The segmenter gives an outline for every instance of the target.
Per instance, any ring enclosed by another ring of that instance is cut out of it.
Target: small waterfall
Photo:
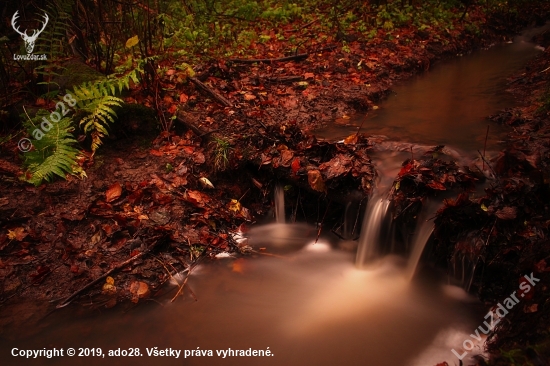
[[[434,229],[434,223],[430,220],[425,220],[420,223],[415,232],[415,235],[413,240],[412,251],[408,260],[406,275],[411,281],[417,269],[421,256],[428,241]]]
[[[286,222],[285,217],[285,206],[284,191],[283,187],[282,187],[278,185],[275,187],[274,196],[275,214],[276,222],[279,223],[283,224]]]
[[[381,230],[389,207],[390,201],[382,196],[378,195],[372,197],[368,204],[364,218],[358,245],[358,249],[356,259],[356,265],[360,268],[377,257],[379,251]]]
[[[408,261],[406,274],[407,273],[407,278],[412,279],[415,273],[426,245],[434,229],[434,224],[432,220],[438,210],[441,206],[441,202],[436,201],[432,199],[428,199],[423,205],[422,210],[419,216],[412,243],[411,250]]]

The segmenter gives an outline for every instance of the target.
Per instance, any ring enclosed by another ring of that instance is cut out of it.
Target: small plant
[[[232,153],[233,149],[229,140],[224,139],[219,137],[214,137],[213,141],[209,143],[211,148],[214,164],[214,169],[217,171],[224,171],[228,167],[229,163],[229,159]]]

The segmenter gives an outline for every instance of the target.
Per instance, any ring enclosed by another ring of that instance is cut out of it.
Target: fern
[[[116,117],[116,113],[112,107],[121,107],[123,100],[112,95],[114,88],[113,83],[108,80],[102,80],[95,83],[85,83],[79,86],[74,86],[74,93],[77,109],[86,115],[80,119],[79,124],[85,133],[91,135],[92,139],[92,155],[98,149],[102,142],[102,138],[108,135],[108,127],[109,123],[114,123]]]
[[[36,117],[25,124],[30,135],[36,137],[40,137],[33,140],[34,150],[27,152],[24,156],[25,161],[24,164],[27,168],[27,172],[23,179],[33,184],[40,185],[44,180],[50,182],[55,175],[65,178],[67,174],[72,174],[85,176],[85,172],[77,164],[77,159],[79,152],[74,146],[77,142],[72,135],[73,128],[71,118],[65,117],[54,123],[50,123],[51,127],[48,131],[42,128],[38,134],[38,122],[49,115],[48,111],[40,110]]]
[[[48,85],[48,90],[50,84],[55,84],[59,89],[59,85],[52,81],[52,78],[59,76],[64,68],[61,65],[61,61],[66,57],[68,48],[67,35],[70,28],[69,21],[69,17],[70,5],[67,9],[67,4],[53,2],[47,5],[46,9],[41,11],[48,13],[50,19],[47,26],[44,30],[39,39],[42,41],[37,44],[37,52],[43,54],[47,54],[48,58],[45,62],[35,68],[36,73],[43,76],[44,81],[37,83]],[[45,96],[48,97],[49,89]]]

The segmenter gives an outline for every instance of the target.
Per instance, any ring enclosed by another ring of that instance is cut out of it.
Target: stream
[[[444,274],[436,272],[410,280],[411,268],[406,259],[395,256],[377,257],[361,270],[355,264],[357,255],[334,248],[336,239],[324,236],[315,244],[316,229],[303,224],[287,224],[281,214],[284,209],[283,189],[278,192],[278,219],[276,223],[253,228],[248,235],[250,246],[265,246],[282,255],[239,259],[225,258],[201,264],[192,271],[187,284],[194,292],[196,299],[187,290],[174,303],[169,302],[175,291],[165,298],[156,299],[125,313],[114,309],[83,318],[68,319],[69,310],[57,312],[45,319],[47,326],[31,335],[24,329],[14,329],[0,347],[3,365],[300,365],[389,365],[427,366],[446,361],[451,365],[459,365],[451,349],[463,353],[462,344],[483,319],[484,309],[460,288],[448,285]],[[344,121],[338,121],[318,132],[320,137],[337,140],[357,131],[386,136],[388,140],[404,141],[422,144],[447,144],[460,151],[472,152],[483,148],[488,122],[483,118],[512,103],[504,93],[506,78],[539,52],[534,46],[518,38],[514,43],[501,45],[437,65],[434,69],[394,89],[395,93],[367,116],[356,116]],[[25,350],[69,349],[96,355],[84,357],[61,357],[29,359],[10,355]],[[497,150],[507,129],[491,124],[487,148]],[[166,349],[182,353],[153,357],[147,353]],[[483,351],[482,342],[477,342],[464,360]],[[140,356],[107,356],[109,351],[140,353]],[[422,253],[414,253],[415,262]]]

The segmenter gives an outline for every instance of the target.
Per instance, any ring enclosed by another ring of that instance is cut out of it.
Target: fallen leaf
[[[115,282],[113,278],[109,276],[108,276],[104,285],[103,284],[102,293],[111,295],[116,293],[116,287],[114,284]]]
[[[204,186],[202,187],[214,189],[215,188],[211,182],[205,177],[201,177],[199,180],[199,182]]]
[[[312,170],[308,171],[308,182],[313,190],[320,192],[325,192],[326,188],[320,171],[315,169],[316,170]]]
[[[119,198],[122,192],[122,188],[120,184],[117,182],[115,183],[109,187],[105,194],[106,196],[106,202],[111,202]]]
[[[503,207],[503,208],[496,211],[495,214],[497,217],[503,220],[511,220],[516,218],[516,208],[514,207]]]
[[[14,239],[18,241],[21,241],[29,234],[24,231],[24,228],[20,227],[19,227],[12,230],[8,230],[8,238],[12,240]]]
[[[344,139],[344,144],[356,144],[358,140],[358,134],[353,134]]]
[[[229,204],[229,210],[235,213],[237,213],[242,210],[241,209],[242,207],[239,201],[235,199],[232,199]]]
[[[140,281],[133,281],[130,285],[130,292],[132,295],[132,302],[136,303],[138,302],[140,298],[146,298],[150,296],[150,292],[148,284],[144,282]]]

